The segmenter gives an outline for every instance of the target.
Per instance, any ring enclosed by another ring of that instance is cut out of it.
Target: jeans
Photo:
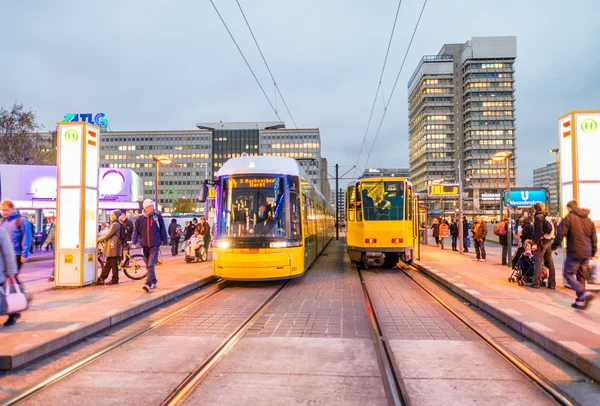
[[[509,260],[509,252],[508,247],[509,249],[508,242],[506,245],[502,245],[502,252],[501,261],[503,265],[506,264],[508,264]]]
[[[465,252],[469,252],[469,248],[468,250],[469,244],[469,238],[468,236],[464,236],[463,239],[463,251]]]
[[[147,276],[146,283],[147,285],[156,284],[157,282],[155,271],[155,266],[157,262],[158,257],[158,253],[160,249],[160,246],[154,246],[152,247],[143,247],[142,252],[143,250],[143,258],[146,265],[147,271]]]
[[[174,237],[172,238],[171,239],[171,250],[172,256],[176,256],[178,253],[179,238]]]
[[[486,259],[485,243],[485,239],[484,239],[480,241],[476,239],[474,239],[474,245],[477,259]]]
[[[452,236],[452,250],[457,250],[457,246],[458,236]]]
[[[543,239],[537,247],[536,251],[534,251],[534,255],[535,267],[532,283],[535,286],[539,286],[542,267],[544,264],[548,269],[549,274],[548,281],[548,287],[555,287],[555,270],[554,263],[552,257],[551,245],[552,241]]]
[[[587,258],[585,259],[575,258],[567,256],[565,262],[563,269],[563,277],[571,287],[573,289],[574,289],[578,298],[583,298],[585,291],[585,285],[581,282],[577,276],[585,272],[585,271],[589,265],[589,259]]]

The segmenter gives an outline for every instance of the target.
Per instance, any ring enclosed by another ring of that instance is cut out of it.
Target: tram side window
[[[294,184],[290,189],[291,221],[291,230],[292,238],[297,239],[302,237],[301,227],[300,210],[300,201],[299,196]]]
[[[413,217],[413,209],[414,207],[412,197],[412,187],[408,185],[407,192],[407,199],[406,201],[410,203],[406,204],[407,214],[407,219],[408,221],[412,221]]]
[[[362,201],[361,194],[359,190],[360,185],[358,183],[356,186],[356,193],[355,191],[356,199],[356,217],[357,221],[362,221],[363,219],[362,206]]]
[[[350,187],[347,191],[347,200],[348,208],[347,213],[349,222],[350,221],[354,221],[355,219],[355,189],[354,187]]]

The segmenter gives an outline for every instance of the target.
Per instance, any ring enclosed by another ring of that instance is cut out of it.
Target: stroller
[[[522,247],[519,247],[512,260],[513,266],[511,275],[508,279],[509,282],[516,282],[519,286],[523,286],[526,282],[528,284],[532,283],[535,266],[532,247],[534,243],[530,240],[525,240]],[[546,286],[546,280],[548,276],[548,269],[544,266],[542,266],[542,271],[540,277],[540,285],[544,287]]]

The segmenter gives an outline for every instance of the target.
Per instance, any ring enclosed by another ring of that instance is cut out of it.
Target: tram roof
[[[291,175],[300,176],[300,169],[297,161],[291,158],[272,156],[244,156],[228,159],[217,172],[217,176],[245,174],[272,174]]]

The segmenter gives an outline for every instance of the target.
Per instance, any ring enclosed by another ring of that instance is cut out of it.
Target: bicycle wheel
[[[131,259],[129,262],[128,267],[122,269],[124,274],[129,278],[135,280],[139,280],[145,278],[147,274],[147,270],[144,266],[143,257],[141,254],[135,254],[131,255]]]
[[[158,265],[162,264],[163,260],[163,256],[162,252],[159,247],[157,262]]]

